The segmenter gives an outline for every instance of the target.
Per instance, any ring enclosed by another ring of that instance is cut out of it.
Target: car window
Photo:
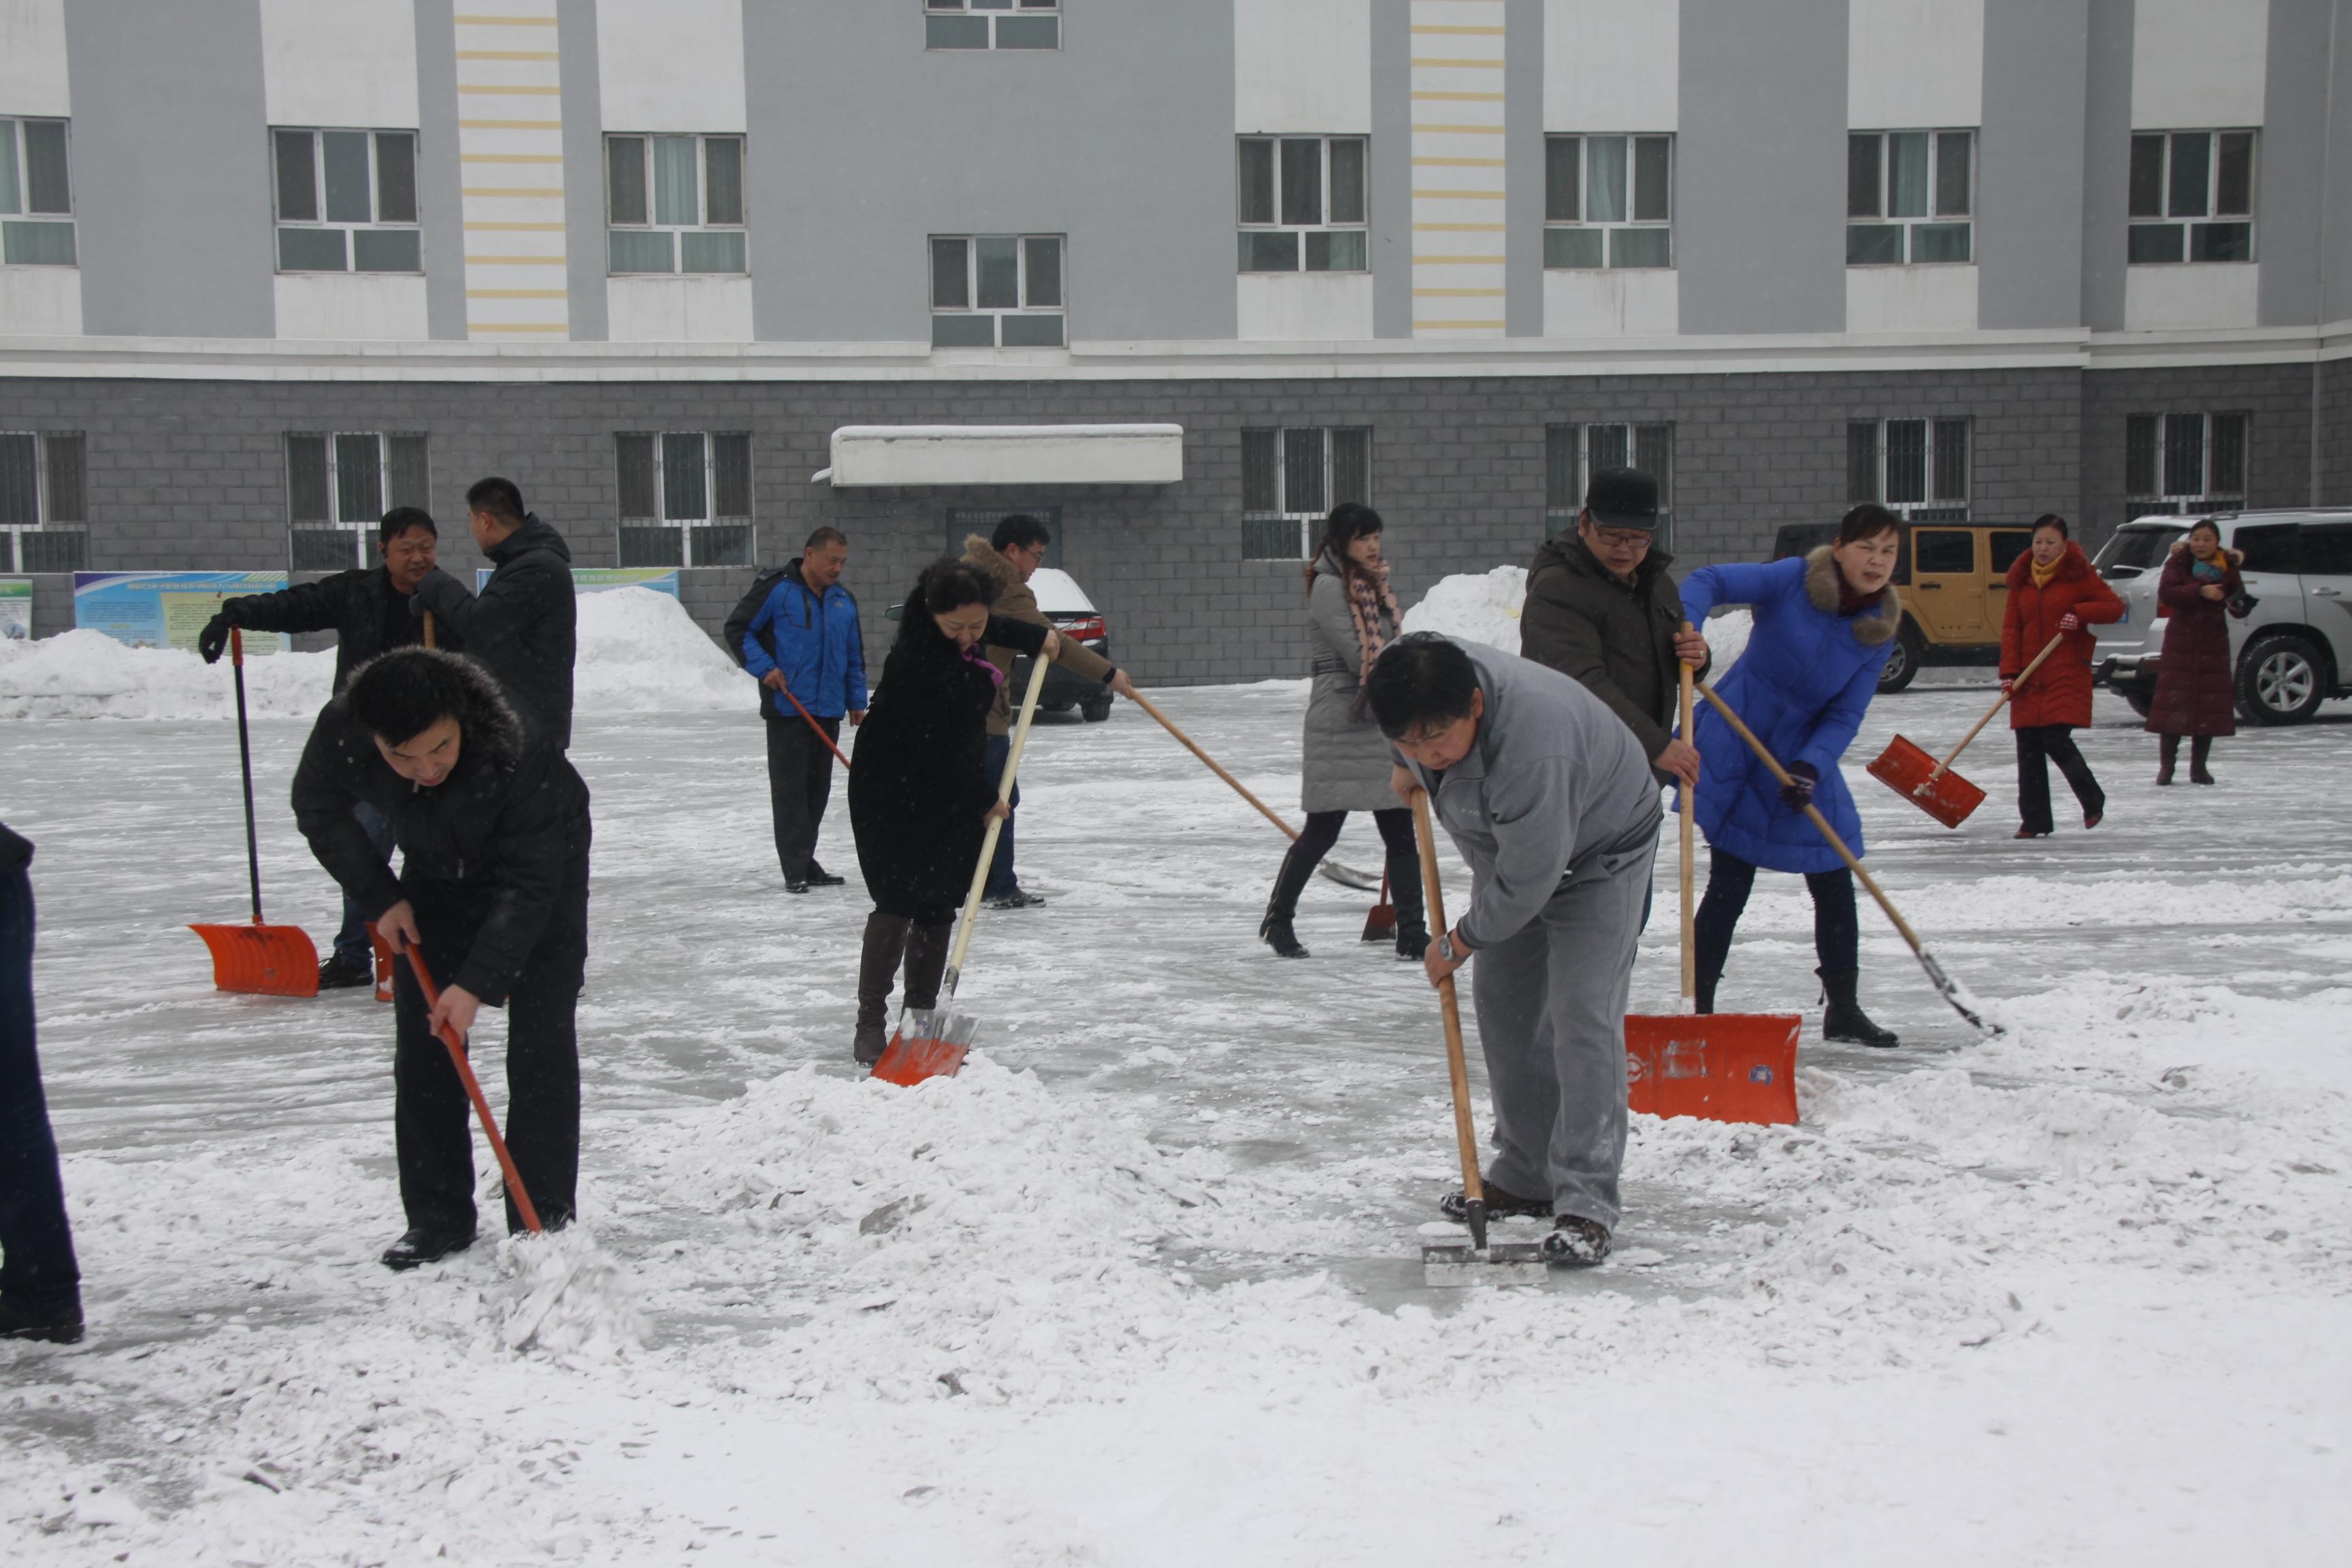
[[[2301,570],[2301,545],[2296,526],[2291,522],[2238,527],[2231,542],[2231,547],[2245,553],[2241,569],[2247,572],[2294,574]]]
[[[1835,538],[1836,527],[1829,525],[1787,525],[1776,531],[1772,559],[1777,560],[1805,554],[1821,544],[1831,542]]]
[[[2302,535],[2302,571],[2307,574],[2352,575],[2352,522],[2304,525]]]
[[[1914,544],[1914,569],[1920,574],[1967,574],[1975,571],[1975,535],[1963,530],[1921,529],[1916,531]]]
[[[2119,566],[2148,571],[2161,565],[2167,557],[2171,543],[2185,535],[2185,527],[2155,526],[2123,529],[2112,535],[2097,554],[2095,564],[2101,567]]]
[[[1990,570],[1995,574],[2005,574],[2017,559],[2030,551],[2032,535],[2030,531],[1993,531],[1989,535],[1990,561]]]

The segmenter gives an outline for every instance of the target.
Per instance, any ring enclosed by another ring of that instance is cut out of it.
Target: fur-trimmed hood
[[[351,716],[349,692],[369,670],[388,660],[429,661],[453,677],[457,699],[453,715],[459,722],[463,737],[460,767],[471,757],[496,768],[511,768],[521,757],[529,742],[524,722],[494,678],[476,661],[461,655],[418,647],[394,650],[367,661],[352,672],[352,681],[334,698],[331,707]]]
[[[1824,613],[1836,614],[1842,605],[1841,582],[1833,559],[1833,546],[1826,544],[1816,546],[1806,557],[1805,588],[1809,604]],[[1881,592],[1876,612],[1858,611],[1851,618],[1855,637],[1864,647],[1875,647],[1891,639],[1899,628],[1902,614],[1900,596],[1891,580]]]
[[[2058,564],[2053,582],[2079,582],[2092,574],[2092,566],[2078,542],[2069,541]],[[2009,589],[2013,592],[2026,587],[2032,581],[2032,558],[2030,552],[2018,555],[2005,574]]]

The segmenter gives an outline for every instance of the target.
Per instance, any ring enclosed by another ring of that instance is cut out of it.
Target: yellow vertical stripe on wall
[[[559,213],[563,186],[563,109],[557,44],[555,0],[499,0],[499,10],[454,16],[458,95],[468,109],[488,112],[458,120],[460,164],[531,167],[533,179],[557,184],[460,185],[462,227],[491,249],[465,254],[467,335],[477,338],[569,336],[567,228],[560,216],[526,222],[512,204],[529,202],[522,213]],[[540,279],[514,272],[518,268],[540,268]]]
[[[1486,221],[1489,213],[1499,218],[1505,200],[1503,152],[1505,92],[1500,90],[1507,40],[1506,0],[1409,0],[1409,25],[1414,42],[1407,79],[1408,118],[1414,137],[1445,137],[1434,146],[1409,148],[1411,166],[1431,173],[1411,188],[1412,228],[1417,234],[1458,236],[1430,242],[1442,248],[1412,257],[1412,292],[1417,302],[1452,300],[1501,302],[1505,292],[1504,221]],[[1505,321],[1485,316],[1416,313],[1412,329],[1416,336],[1482,337],[1501,335]],[[1465,254],[1491,242],[1492,255]]]

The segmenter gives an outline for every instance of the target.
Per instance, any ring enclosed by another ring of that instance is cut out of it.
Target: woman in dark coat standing
[[[2215,782],[2207,766],[2213,737],[2234,734],[2234,693],[2226,605],[2245,592],[2239,570],[2243,556],[2221,547],[2219,527],[2208,520],[2193,524],[2185,541],[2175,544],[2159,580],[2158,602],[2168,617],[2160,654],[2155,693],[2145,729],[2162,737],[2158,785],[2173,784],[2180,736],[2191,736],[2190,783],[2210,785]]]
[[[2081,805],[2084,828],[2095,827],[2104,816],[2105,795],[2071,736],[2071,730],[2091,725],[2093,702],[2092,663],[2097,645],[2090,626],[2121,620],[2126,609],[2120,598],[2100,579],[2078,544],[2072,542],[2064,518],[2046,513],[2033,524],[2031,552],[2019,556],[2009,570],[2000,667],[2002,689],[2011,693],[2011,719],[2018,756],[2019,839],[2049,836],[2053,830],[2047,764],[2055,762]],[[2064,638],[2021,687],[2016,678],[2054,637]]]
[[[1369,506],[1347,501],[1330,512],[1317,552],[1306,570],[1312,691],[1304,724],[1301,800],[1306,827],[1284,858],[1259,935],[1282,957],[1308,957],[1292,928],[1297,899],[1352,811],[1370,811],[1383,840],[1390,896],[1396,912],[1395,951],[1400,958],[1419,960],[1428,945],[1417,851],[1410,811],[1398,805],[1389,784],[1396,758],[1362,700],[1364,680],[1381,650],[1397,637],[1399,613],[1381,548],[1382,519]]]
[[[984,765],[988,714],[1003,675],[984,656],[989,643],[1051,659],[1059,637],[1048,626],[995,617],[988,612],[997,595],[995,583],[969,564],[944,558],[925,570],[903,607],[899,629],[860,734],[848,784],[849,808],[860,869],[875,905],[864,931],[854,1052],[861,1066],[877,1062],[885,1047],[888,999],[904,960],[906,1005],[918,1009],[935,1006],[957,913],[974,876],[988,819],[1007,815]]]
[[[1712,709],[1700,710],[1696,728],[1702,766],[1695,815],[1710,845],[1709,881],[1696,921],[1697,1012],[1710,1014],[1735,931],[1759,867],[1804,875],[1813,902],[1816,951],[1825,994],[1824,1038],[1892,1047],[1898,1037],[1870,1020],[1858,1005],[1858,921],[1852,873],[1803,812],[1814,805],[1857,857],[1864,852],[1859,815],[1838,763],[1857,732],[1899,628],[1902,610],[1892,579],[1900,544],[1900,523],[1881,506],[1864,504],[1844,515],[1835,543],[1769,563],[1707,566],[1689,574],[1680,588],[1688,631],[1719,604],[1748,604],[1755,620],[1746,648],[1714,686],[1792,776],[1784,787]]]

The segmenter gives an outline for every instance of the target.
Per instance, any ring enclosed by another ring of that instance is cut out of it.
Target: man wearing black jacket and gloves
[[[46,1105],[36,1047],[32,984],[35,910],[28,873],[34,846],[0,823],[0,1338],[75,1343],[83,1337],[79,1271],[61,1187],[58,1155]]]
[[[471,1245],[476,1225],[468,1101],[436,1030],[445,1025],[464,1035],[482,1005],[509,1006],[507,1142],[542,1223],[564,1226],[574,1213],[580,1101],[575,1008],[586,961],[590,826],[588,790],[561,752],[520,721],[495,681],[468,659],[419,648],[390,653],[361,669],[315,725],[292,784],[297,821],[317,857],[396,946],[415,945],[443,989],[430,1012],[407,961],[395,965],[395,1137],[407,1231],[382,1258],[396,1271],[433,1261]],[[352,818],[352,806],[364,801],[387,817],[404,860],[396,881]],[[520,1228],[519,1214],[509,1199],[509,1230]]]
[[[199,636],[198,649],[207,663],[216,662],[225,649],[230,627],[280,633],[334,631],[338,637],[334,690],[342,691],[352,671],[381,653],[423,641],[425,622],[412,613],[411,601],[417,585],[436,565],[437,529],[429,512],[404,506],[384,513],[378,529],[378,566],[337,574],[278,592],[228,599]],[[319,982],[321,990],[370,985],[373,974],[364,915],[348,896],[330,956],[320,965]],[[381,855],[388,858],[393,846],[389,827],[372,807],[361,805],[355,813]],[[436,626],[436,642],[444,648],[462,648],[463,639],[451,629]]]
[[[568,545],[555,529],[525,510],[520,491],[512,481],[494,476],[477,482],[467,493],[470,532],[495,569],[478,597],[446,572],[435,568],[417,585],[412,605],[417,615],[429,612],[461,637],[467,653],[487,667],[559,752],[568,750],[571,737],[576,642],[576,606]]]

